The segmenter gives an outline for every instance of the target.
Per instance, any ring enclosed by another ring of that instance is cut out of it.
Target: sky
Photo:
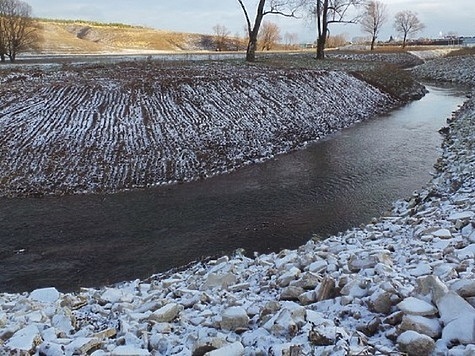
[[[33,16],[45,18],[68,19],[78,19],[139,25],[158,29],[209,34],[213,34],[213,27],[218,24],[223,25],[229,30],[232,35],[244,36],[244,29],[245,19],[237,0],[78,0],[74,1],[54,0],[25,0],[32,6]],[[393,28],[394,15],[399,11],[408,10],[415,12],[426,27],[417,37],[436,37],[450,33],[455,33],[461,36],[475,36],[475,0],[453,0],[449,2],[445,0],[381,0],[388,7],[388,19],[382,29],[380,40],[387,40],[391,36],[398,37]],[[315,38],[315,27],[308,18],[296,19],[289,19],[278,16],[266,16],[265,20],[277,23],[281,30],[281,34],[290,33],[298,35],[299,42],[312,42]],[[330,29],[333,34],[343,34],[350,40],[355,37],[364,35],[359,25],[333,25]],[[245,0],[252,17],[255,8],[256,0]]]

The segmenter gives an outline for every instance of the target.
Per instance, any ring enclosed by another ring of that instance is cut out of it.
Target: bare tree
[[[277,24],[270,22],[264,22],[258,37],[258,40],[262,51],[267,50],[268,51],[275,47],[276,44],[281,40],[280,29]]]
[[[226,49],[229,38],[230,32],[224,25],[216,24],[213,28],[214,33],[215,37],[216,48],[218,51],[222,51]]]
[[[11,62],[15,61],[18,53],[27,49],[37,43],[38,39],[34,22],[31,17],[31,6],[20,0],[0,0],[0,52],[1,60],[5,62],[5,56],[8,56]]]
[[[315,17],[316,21],[317,35],[317,59],[324,59],[324,52],[327,39],[329,35],[329,25],[335,23],[355,24],[359,21],[360,15],[357,14],[351,15],[351,8],[356,8],[363,4],[366,0],[307,0],[307,2],[311,15]]]
[[[363,16],[361,20],[361,25],[364,32],[368,33],[371,37],[371,50],[374,50],[375,43],[381,29],[382,25],[386,22],[387,18],[387,8],[385,4],[377,0],[370,0],[365,6],[365,10]]]
[[[298,34],[296,33],[292,33],[286,32],[284,35],[284,39],[285,49],[293,49],[297,48],[298,42]]]
[[[402,47],[405,48],[408,37],[422,30],[425,26],[418,18],[416,13],[407,10],[399,12],[395,15],[394,27],[397,31],[403,35],[403,43]]]
[[[255,62],[255,55],[260,27],[265,16],[270,14],[279,15],[287,17],[296,17],[297,12],[305,2],[305,0],[259,0],[256,11],[254,21],[252,24],[248,9],[243,0],[237,0],[241,7],[245,17],[246,21],[248,37],[248,41],[246,57],[246,61],[251,62]]]

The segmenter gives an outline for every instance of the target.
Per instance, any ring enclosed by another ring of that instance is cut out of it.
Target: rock
[[[140,356],[151,355],[149,351],[144,349],[139,348],[129,345],[124,345],[116,348],[112,351],[111,356]]]
[[[60,294],[56,289],[57,288],[44,288],[42,289],[37,289],[31,292],[30,297],[30,299],[41,303],[50,303],[50,304],[54,303],[59,300]]]
[[[391,296],[393,295],[389,292],[383,291],[380,292],[372,294],[369,299],[368,304],[369,309],[374,312],[388,315],[391,311],[392,305]]]
[[[447,219],[452,222],[456,222],[458,220],[469,220],[474,217],[475,213],[471,211],[463,211],[465,212],[460,212],[451,214]]]
[[[222,313],[221,328],[224,330],[228,330],[232,331],[243,328],[248,328],[249,324],[249,318],[245,310],[241,307],[229,307]]]
[[[109,328],[94,334],[93,337],[101,340],[103,339],[107,339],[115,337],[117,334],[117,329],[113,328]]]
[[[308,266],[308,269],[310,272],[317,273],[323,272],[326,268],[328,264],[325,260],[319,260],[312,263]]]
[[[406,331],[411,330],[428,336],[432,338],[438,338],[441,334],[442,328],[438,320],[438,319],[423,317],[425,316],[413,315],[404,315],[400,327],[400,331]]]
[[[40,355],[55,356],[64,356],[65,352],[62,345],[57,344],[50,342],[43,342],[38,349],[38,354]]]
[[[302,305],[308,305],[316,302],[317,300],[315,291],[309,291],[299,295],[298,299]]]
[[[335,338],[330,335],[327,334],[315,327],[314,327],[309,331],[309,335],[308,337],[309,341],[312,345],[319,346],[326,346],[333,345],[335,341]]]
[[[473,243],[475,243],[475,231],[471,232],[469,236],[468,235],[468,240]]]
[[[449,291],[448,287],[442,282],[441,282],[439,278],[435,276],[425,276],[417,279],[416,283],[417,285],[414,292],[418,295],[428,297],[436,304],[437,301]]]
[[[52,322],[52,326],[57,329],[57,330],[66,334],[67,336],[73,329],[73,327],[71,318],[63,314],[58,314],[53,316]]]
[[[475,316],[475,308],[473,307],[466,301],[456,293],[450,291],[442,297],[436,302],[439,312],[441,321],[446,325],[452,321],[461,317],[462,316]]]
[[[336,293],[336,285],[335,280],[331,277],[325,277],[322,282],[318,285],[315,291],[316,297],[316,301],[321,301],[329,299],[334,297]]]
[[[379,328],[381,324],[381,319],[376,317],[372,319],[372,320],[365,324],[359,325],[356,326],[356,330],[357,330],[363,333],[367,336],[371,336],[375,335]]]
[[[294,281],[301,273],[300,269],[296,268],[297,267],[292,267],[290,270],[280,276],[277,280],[277,283],[281,288],[289,286],[290,282]]]
[[[283,289],[280,295],[280,300],[284,300],[293,301],[299,300],[299,296],[306,292],[304,291],[306,290],[300,287],[290,286]]]
[[[377,257],[375,256],[367,256],[353,255],[349,258],[348,263],[348,269],[352,272],[358,272],[363,269],[374,268],[379,261]]]
[[[401,310],[390,315],[384,319],[383,320],[384,323],[387,324],[394,326],[400,324],[402,321],[404,314]]]
[[[183,310],[183,306],[180,305],[176,303],[171,303],[166,305],[152,313],[149,317],[149,320],[154,321],[158,323],[166,323],[170,322],[177,317],[179,313]]]
[[[432,270],[432,268],[430,264],[423,262],[421,262],[413,268],[408,269],[409,274],[413,276],[418,277],[427,275],[431,274]]]
[[[437,309],[431,304],[419,299],[412,297],[410,297],[405,299],[397,305],[404,313],[413,315],[428,316],[434,315],[437,313]]]
[[[461,279],[457,281],[450,285],[450,289],[459,295],[464,298],[475,297],[475,280],[470,279]]]
[[[274,335],[277,336],[291,336],[295,335],[298,331],[305,323],[306,309],[296,304],[287,304],[286,307],[281,310],[275,315],[267,322],[265,323],[263,327]]]
[[[192,355],[195,356],[200,356],[206,354],[206,353],[223,347],[229,344],[224,338],[220,337],[214,337],[210,338],[206,338],[197,340],[193,346],[193,350]]]
[[[461,249],[454,251],[457,257],[461,260],[470,258],[471,259],[475,258],[475,244],[471,244]]]
[[[36,325],[30,325],[14,333],[12,337],[7,341],[5,345],[9,350],[16,351],[20,351],[31,352],[36,346],[40,344],[42,340],[41,341],[40,333]]]
[[[446,343],[451,344],[475,344],[475,315],[469,314],[467,315],[463,315],[452,321],[447,324],[444,328],[442,332],[442,338]]]
[[[205,356],[240,356],[244,354],[244,349],[243,345],[239,342],[234,342],[234,343],[227,345],[216,350],[211,351],[206,353]]]
[[[420,334],[414,331],[406,331],[397,337],[397,343],[399,347],[402,352],[406,352],[410,356],[414,356],[431,355],[431,354],[435,347],[435,341],[431,338],[426,335]]]
[[[433,236],[436,237],[443,239],[449,239],[453,236],[452,235],[450,231],[450,230],[443,228],[445,229],[439,229],[432,233]]]
[[[100,340],[99,340],[95,338],[77,337],[79,338],[74,339],[71,343],[66,346],[66,354],[77,355],[84,355],[88,353],[89,351],[98,346],[101,344]]]
[[[267,302],[262,310],[261,309],[260,315],[260,319],[263,319],[269,315],[273,315],[278,311],[281,309],[281,305],[279,302],[275,301],[271,301]]]
[[[314,289],[321,281],[321,277],[313,273],[307,272],[302,275],[300,279],[291,282],[289,286],[293,286],[300,287],[307,290]]]
[[[362,298],[367,296],[368,294],[368,283],[364,280],[360,280],[356,279],[350,281],[342,288],[340,293],[343,295],[347,295],[352,297],[355,298]]]
[[[118,289],[112,288],[107,288],[103,294],[101,295],[101,299],[107,302],[114,303],[120,302],[123,296],[123,291]]]
[[[237,283],[237,278],[235,274],[231,273],[209,273],[204,284],[201,286],[201,290],[205,290],[215,288],[217,287],[225,289]]]

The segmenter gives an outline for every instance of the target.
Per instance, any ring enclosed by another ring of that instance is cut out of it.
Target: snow
[[[475,203],[475,99],[469,98],[462,108],[449,119],[438,170],[430,182],[413,197],[397,201],[391,211],[370,223],[333,236],[323,241],[311,241],[295,250],[289,250],[248,258],[239,253],[212,261],[196,263],[181,271],[171,271],[153,276],[143,281],[137,280],[97,289],[83,288],[75,293],[61,293],[55,302],[47,304],[32,298],[30,294],[0,294],[0,353],[38,352],[45,350],[56,356],[63,346],[66,354],[139,354],[194,355],[211,351],[218,355],[234,352],[245,355],[286,353],[347,355],[352,354],[399,354],[403,352],[418,354],[471,354],[475,349],[473,331],[475,308],[468,281],[475,280],[475,264],[470,237],[475,231],[473,217],[450,219],[456,214],[473,210]],[[300,299],[288,301],[281,298],[286,287],[279,286],[279,282],[302,288],[304,294],[313,291],[319,297],[307,304],[301,303]],[[221,327],[223,319],[241,317],[249,323],[240,322],[236,331]],[[173,318],[157,321],[150,316],[164,308],[173,310]],[[471,68],[458,71],[447,70],[454,80],[466,78]],[[443,241],[432,233],[442,229],[448,230]],[[317,286],[309,282],[311,273],[317,276]],[[414,312],[431,314],[426,317],[414,316]],[[69,328],[68,317],[73,328],[68,334],[64,332]],[[451,58],[446,65],[453,66],[455,62]],[[365,264],[354,263],[361,258]]]
[[[414,315],[427,316],[433,315],[437,313],[437,309],[431,304],[419,299],[412,297],[410,297],[403,300],[398,306],[402,311],[408,314]]]
[[[258,68],[223,64],[195,64],[178,68],[157,63],[138,62],[113,65],[73,66],[63,69],[16,71],[0,77],[0,87],[8,91],[8,95],[0,95],[0,148],[0,183],[0,196],[114,192],[123,190],[199,179],[230,171],[304,146],[333,132],[391,109],[398,103],[386,94],[345,72],[309,70],[262,70]]]

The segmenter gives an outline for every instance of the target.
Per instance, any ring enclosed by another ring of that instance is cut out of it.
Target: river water
[[[310,145],[306,149],[279,156],[271,161],[246,167],[232,173],[196,182],[116,194],[12,199],[0,199],[0,291],[19,292],[52,285],[65,292],[83,286],[96,286],[150,276],[207,256],[221,255],[242,247],[247,253],[278,251],[284,248],[296,248],[315,235],[324,237],[366,222],[390,208],[393,201],[406,197],[429,181],[432,167],[440,153],[441,137],[438,132],[452,112],[464,101],[464,90],[429,86],[430,93],[420,101],[413,102],[384,116],[357,125]]]

